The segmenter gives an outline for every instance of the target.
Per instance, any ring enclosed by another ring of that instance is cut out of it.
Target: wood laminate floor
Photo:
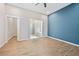
[[[54,40],[46,37],[42,38],[34,39],[33,40],[19,41],[16,40],[16,37],[12,38],[14,39],[9,40],[9,42],[5,44],[1,49],[0,47],[0,56],[79,56],[79,47],[76,47],[65,43]]]

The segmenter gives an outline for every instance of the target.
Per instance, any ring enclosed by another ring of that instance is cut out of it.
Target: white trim
[[[19,36],[20,32],[19,34],[20,31],[20,18],[18,18],[17,21],[17,38],[18,42],[20,38],[19,39],[20,35]]]
[[[79,45],[77,44],[72,43],[64,40],[62,40],[58,38],[48,36],[48,38],[49,38],[62,42],[75,46],[79,47]]]
[[[19,35],[19,34],[18,30],[19,32],[18,28],[20,27],[19,24],[19,19],[23,17],[12,15],[10,15],[6,14],[6,20],[8,16],[9,17],[13,17],[18,19],[16,21],[17,23],[17,36],[16,34],[17,38],[17,41],[19,39],[18,37]],[[6,35],[8,35],[7,32]],[[13,36],[15,36],[14,34]],[[8,25],[7,26],[8,28]]]
[[[8,41],[9,40],[5,40],[5,41],[1,43],[3,44],[0,44],[0,48],[2,48]]]
[[[11,37],[7,38],[9,37],[6,35],[8,35],[7,32],[8,28],[7,27],[8,27],[7,23],[8,25],[7,21],[7,17],[16,17],[18,19],[20,17],[11,15],[5,15],[6,22],[6,29],[5,34],[5,38],[4,43],[3,41],[0,45],[0,48],[4,46],[14,35],[15,37],[15,35],[14,33]]]
[[[1,45],[0,43],[0,48],[2,48],[10,39],[14,37],[15,36],[11,36],[8,40],[5,40],[4,43],[3,41]]]
[[[8,40],[6,41],[8,41],[15,36],[17,35],[14,34],[12,35],[9,37],[8,36]]]

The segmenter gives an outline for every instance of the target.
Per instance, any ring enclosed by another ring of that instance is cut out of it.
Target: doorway
[[[17,37],[17,19],[19,18],[12,16],[7,16],[7,38],[8,40],[14,37],[18,38]]]
[[[30,19],[30,39],[42,37],[43,33],[43,21],[42,20],[34,19]]]

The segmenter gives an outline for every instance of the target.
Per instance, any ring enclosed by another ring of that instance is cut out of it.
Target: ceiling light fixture
[[[45,4],[44,2],[43,4],[46,9],[47,5],[46,2]],[[39,3],[34,4],[37,5],[41,3]]]

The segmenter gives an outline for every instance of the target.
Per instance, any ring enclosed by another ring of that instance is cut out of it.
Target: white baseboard
[[[63,40],[53,37],[48,36],[48,38],[49,38],[60,41],[71,45],[79,47],[79,45],[77,44],[76,44]]]
[[[12,36],[10,37],[1,44],[0,43],[0,48],[2,48],[10,39],[14,37],[15,36]]]
[[[62,42],[75,46],[79,47],[79,45],[77,44],[76,44],[66,41],[53,37],[47,36],[47,37],[52,39],[55,40]],[[10,39],[6,40],[1,44],[0,43],[0,48],[4,46],[8,41]],[[10,40],[12,38],[11,36]]]
[[[0,43],[0,48],[2,48],[8,41],[9,40],[5,40],[1,45]]]
[[[12,37],[16,36],[14,34],[12,35],[9,37],[8,38],[8,42]]]

